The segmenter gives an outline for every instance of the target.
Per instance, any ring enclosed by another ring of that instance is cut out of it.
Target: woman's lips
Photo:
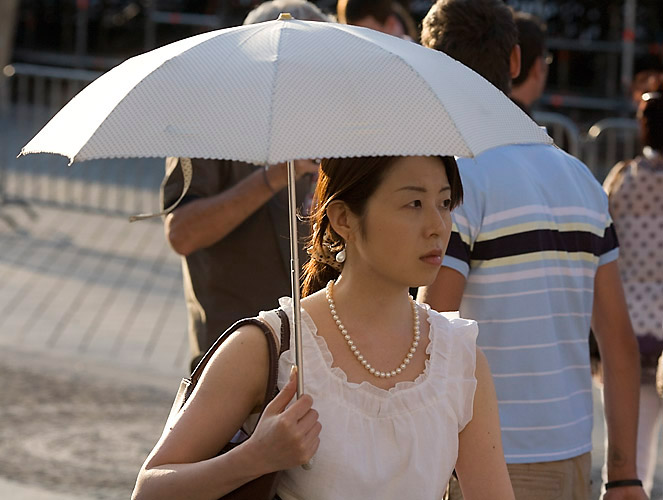
[[[423,256],[419,259],[428,264],[436,266],[440,266],[442,262],[442,251],[437,251],[430,252]]]

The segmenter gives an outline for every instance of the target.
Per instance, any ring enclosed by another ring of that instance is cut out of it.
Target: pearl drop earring
[[[346,259],[346,251],[344,247],[343,249],[338,252],[335,257],[335,260],[339,263],[343,263]]]

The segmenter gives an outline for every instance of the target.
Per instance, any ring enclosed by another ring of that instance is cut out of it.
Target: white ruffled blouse
[[[476,382],[475,375],[475,351],[478,328],[476,322],[463,319],[450,319],[422,304],[425,309],[430,327],[425,370],[413,382],[400,382],[387,391],[366,382],[350,383],[340,368],[332,366],[332,356],[324,339],[316,334],[317,329],[310,316],[302,308],[302,336],[305,383],[306,392],[312,396],[322,427],[319,447],[310,470],[298,467],[284,472],[277,491],[282,500],[325,500],[408,499],[441,500],[456,461],[458,450],[458,434],[471,419]],[[279,362],[278,388],[282,388],[287,382],[294,359],[294,349],[282,353]],[[274,310],[259,314],[276,332],[280,332],[280,320]],[[280,304],[292,322],[292,306],[290,298],[281,298]]]

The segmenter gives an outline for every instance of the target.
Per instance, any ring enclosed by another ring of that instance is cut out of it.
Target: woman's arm
[[[477,348],[475,377],[476,375],[477,383],[473,406],[473,418],[459,434],[459,451],[456,468],[464,500],[480,500],[488,498],[499,500],[514,500],[514,496],[503,453],[497,399],[488,363],[482,352]]]
[[[133,496],[134,499],[215,499],[264,474],[293,467],[307,462],[317,450],[320,427],[310,396],[303,396],[286,410],[287,405],[296,393],[296,384],[292,375],[290,381],[266,408],[251,438],[231,451],[220,456],[215,456],[234,435],[250,413],[261,407],[268,377],[268,346],[263,334],[257,327],[243,327],[225,341],[210,362],[196,388],[171,429],[166,430],[140,470]]]

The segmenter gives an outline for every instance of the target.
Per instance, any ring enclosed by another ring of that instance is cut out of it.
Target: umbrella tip
[[[277,20],[292,20],[293,18],[290,13],[285,12],[281,12]]]

